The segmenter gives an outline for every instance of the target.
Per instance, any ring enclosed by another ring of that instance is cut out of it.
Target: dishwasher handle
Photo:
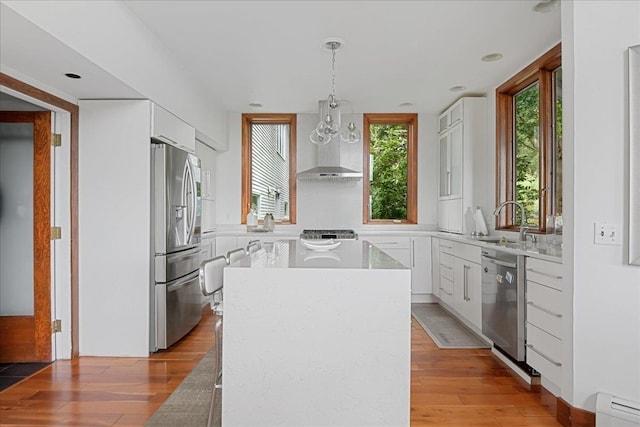
[[[512,268],[516,268],[518,263],[514,263],[502,260],[498,258],[493,257],[483,254],[482,256],[483,260],[486,260],[487,262],[507,267]]]

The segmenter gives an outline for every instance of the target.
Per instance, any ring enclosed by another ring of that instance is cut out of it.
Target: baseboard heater
[[[596,427],[636,427],[640,426],[640,403],[624,399],[605,393],[601,392],[597,394],[596,403]]]

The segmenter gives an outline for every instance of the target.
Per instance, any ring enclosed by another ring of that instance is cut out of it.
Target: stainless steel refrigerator
[[[200,160],[194,155],[168,144],[152,139],[151,147],[152,169],[152,246],[153,250],[151,266],[153,279],[151,286],[150,350],[166,349],[188,333],[201,319],[202,307],[198,276],[200,262],[201,216],[200,179]]]

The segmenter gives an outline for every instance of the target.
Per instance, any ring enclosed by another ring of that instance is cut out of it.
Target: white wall
[[[226,128],[227,122],[227,112],[212,100],[212,96],[205,91],[187,71],[173,60],[165,48],[122,2],[112,1],[87,2],[73,1],[50,3],[44,2],[6,1],[5,4],[101,68],[182,119],[206,135],[217,149],[225,149],[227,138]]]
[[[147,356],[149,352],[150,312],[151,201],[150,128],[150,102],[142,100],[134,101],[99,100],[79,102],[81,113],[79,131],[80,146],[79,158],[79,291],[80,355],[117,356]]]
[[[595,221],[605,221],[621,225],[623,232],[627,233],[628,183],[628,129],[626,85],[627,47],[640,43],[640,1],[562,1],[564,86],[564,120],[566,161],[564,165],[565,187],[565,275],[573,279],[573,311],[572,338],[573,356],[563,368],[562,396],[575,406],[595,411],[595,393],[602,391],[640,402],[640,268],[627,265],[626,237],[624,246],[595,246],[593,238]]]
[[[354,182],[307,182],[297,181],[297,228],[363,228],[362,219],[362,181]],[[217,215],[218,223],[227,225],[240,224],[241,170],[241,113],[231,113],[229,119],[229,150],[218,154],[217,187]],[[428,115],[419,115],[418,122],[418,221],[420,225],[435,227],[437,216],[437,185],[438,151],[436,131],[437,117]],[[316,146],[309,141],[309,133],[317,124],[318,114],[297,114],[297,171],[303,171],[316,166]],[[363,152],[362,142],[355,144],[342,144],[341,151],[342,166],[362,172]],[[353,117],[362,129],[362,113]],[[392,226],[396,229],[405,229],[412,226]],[[380,226],[369,226],[366,228],[374,228]]]

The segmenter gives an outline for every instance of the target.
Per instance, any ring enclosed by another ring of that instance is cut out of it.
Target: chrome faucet
[[[493,215],[498,216],[503,208],[508,204],[512,204],[520,208],[521,216],[521,224],[519,232],[519,241],[526,241],[526,235],[529,228],[525,224],[525,211],[523,205],[517,202],[513,201],[504,201],[494,210]]]

